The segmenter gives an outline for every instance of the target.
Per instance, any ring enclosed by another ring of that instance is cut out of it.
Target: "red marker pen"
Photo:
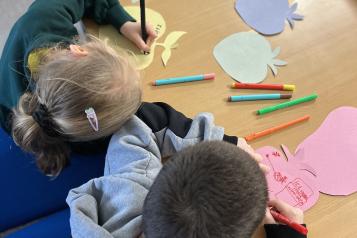
[[[274,219],[279,222],[283,223],[287,225],[293,229],[304,235],[307,235],[308,231],[307,228],[297,223],[292,221],[288,218],[277,212],[271,209],[270,211]]]

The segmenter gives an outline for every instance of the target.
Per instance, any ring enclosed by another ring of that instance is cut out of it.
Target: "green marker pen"
[[[257,115],[263,115],[277,110],[289,107],[302,103],[306,102],[311,101],[317,98],[318,96],[317,94],[313,94],[311,95],[293,100],[279,104],[276,105],[263,108],[257,111]]]

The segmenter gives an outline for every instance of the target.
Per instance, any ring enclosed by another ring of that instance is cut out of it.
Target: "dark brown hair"
[[[175,155],[165,164],[155,180],[145,200],[143,215],[143,229],[146,238],[175,238],[207,238],[211,237],[234,238],[247,238],[251,236],[264,217],[267,200],[267,186],[265,178],[257,163],[247,153],[236,146],[223,142],[203,142],[180,152]]]

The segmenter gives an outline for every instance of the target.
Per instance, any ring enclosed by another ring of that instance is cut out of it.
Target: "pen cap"
[[[210,73],[208,74],[204,74],[203,76],[205,80],[214,79],[215,77],[215,73]]]
[[[284,90],[289,91],[294,91],[295,89],[295,85],[285,85],[284,83],[283,88]]]

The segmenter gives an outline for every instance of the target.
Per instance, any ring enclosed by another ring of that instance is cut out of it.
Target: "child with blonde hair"
[[[89,142],[98,139],[102,141],[120,128],[136,111],[140,105],[141,101],[140,75],[125,54],[120,55],[103,42],[93,38],[89,42],[79,43],[77,32],[73,24],[77,22],[83,17],[93,18],[97,23],[102,24],[110,23],[122,34],[144,51],[149,51],[151,42],[157,37],[151,26],[147,26],[148,39],[145,43],[141,37],[141,27],[122,7],[117,0],[36,0],[22,17],[16,23],[11,31],[3,51],[0,63],[0,124],[2,128],[11,133],[16,143],[23,149],[36,155],[39,168],[45,173],[51,175],[57,175],[66,164],[70,153],[70,148],[80,147],[84,144],[87,148],[100,146]]]

